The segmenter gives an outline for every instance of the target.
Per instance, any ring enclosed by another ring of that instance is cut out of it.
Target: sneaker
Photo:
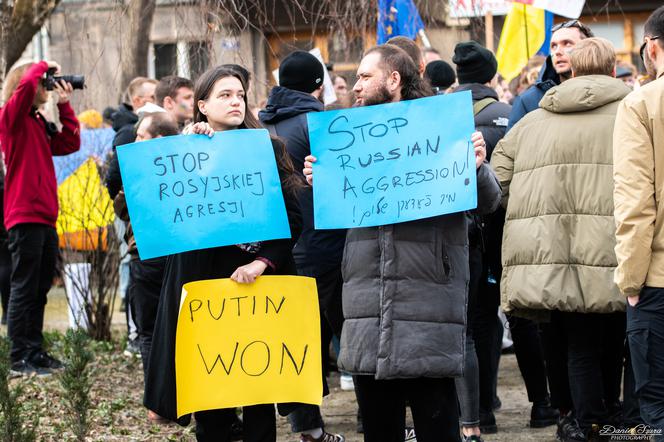
[[[41,367],[36,366],[29,362],[24,359],[14,363],[13,362],[10,368],[9,377],[13,378],[25,376],[30,376],[34,375],[39,376],[48,376],[52,374],[52,370],[47,368]]]
[[[135,340],[129,340],[123,353],[125,357],[133,357],[140,358],[141,356],[141,351],[137,339],[133,339]]]
[[[482,433],[489,434],[494,434],[498,432],[497,427],[494,412],[480,412],[480,422],[479,426]]]
[[[346,391],[353,391],[354,389],[354,384],[352,376],[344,373],[345,374],[341,374],[340,379],[340,386],[341,390]]]
[[[473,435],[469,435],[471,436],[463,436],[462,442],[484,442],[481,436]]]
[[[305,442],[345,442],[345,437],[339,434],[334,434],[328,433],[324,431],[322,436],[316,439],[312,436],[308,434],[302,434],[300,437],[300,441]]]
[[[41,351],[30,358],[29,361],[33,366],[53,370],[59,370],[63,368],[62,362],[43,351]]]
[[[551,407],[551,406],[547,398],[546,400],[538,402],[534,402],[531,411],[531,418],[529,424],[531,428],[543,428],[557,424],[560,417],[559,411]]]
[[[416,442],[415,428],[411,427],[406,427],[405,430],[405,437],[404,441],[407,442]]]
[[[566,442],[584,442],[588,439],[586,435],[583,431],[579,426],[578,421],[570,415],[561,418],[558,425],[557,433],[557,437],[559,441]]]

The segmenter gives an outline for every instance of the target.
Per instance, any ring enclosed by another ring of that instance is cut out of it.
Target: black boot
[[[531,418],[529,424],[531,428],[543,428],[557,424],[560,417],[559,411],[551,407],[548,399],[544,399],[546,400],[534,402],[531,411]]]
[[[486,412],[480,411],[480,422],[479,426],[482,434],[493,434],[497,433],[497,427],[494,412]]]

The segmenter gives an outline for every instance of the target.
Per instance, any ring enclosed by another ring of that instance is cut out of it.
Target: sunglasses
[[[648,40],[656,40],[660,38],[662,36],[646,36],[645,39],[649,39],[643,42],[640,48],[639,53],[642,60],[644,60],[645,50]]]
[[[577,28],[585,37],[589,38],[593,36],[593,35],[589,28],[578,20],[570,20],[558,24],[552,27],[551,30],[552,33],[565,28]]]

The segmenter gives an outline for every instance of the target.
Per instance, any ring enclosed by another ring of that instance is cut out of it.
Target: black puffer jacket
[[[112,127],[116,132],[112,145],[114,149],[109,157],[109,162],[105,182],[111,198],[115,198],[122,187],[122,179],[120,173],[119,163],[115,151],[116,147],[122,145],[131,143],[135,141],[135,125],[138,121],[138,116],[133,112],[133,108],[129,104],[122,103],[116,112],[112,114],[113,123]]]
[[[113,113],[112,118],[113,123],[112,126],[116,133],[112,145],[114,149],[117,146],[131,143],[135,141],[134,125],[138,122],[138,117],[134,112],[132,106],[123,102],[119,107],[117,111]]]
[[[304,166],[304,159],[310,152],[308,128],[306,114],[310,112],[318,112],[323,110],[323,104],[315,98],[309,94],[278,86],[273,88],[268,99],[266,109],[259,112],[259,119],[271,132],[285,140],[287,149],[293,161],[296,172],[301,173]],[[318,276],[340,265],[342,256],[345,238],[345,230],[315,230],[313,215],[313,195],[311,187],[307,186],[300,194],[299,202],[303,220],[303,226],[301,235],[293,251],[294,257],[299,270],[306,275]]]
[[[483,84],[475,83],[461,84],[454,92],[471,91],[473,103],[490,97],[496,101],[486,106],[474,117],[476,130],[481,132],[486,143],[487,155],[487,161],[489,161],[494,148],[505,135],[512,106],[498,101],[498,96],[495,90]],[[502,221],[504,217],[504,211],[499,207],[496,213],[481,217],[474,211],[467,212],[468,222],[469,241],[471,246],[482,247],[485,251],[490,252],[490,248],[500,244],[500,239],[502,235]]]
[[[492,153],[499,140],[504,137],[509,120],[508,120],[511,110],[511,106],[505,103],[498,101],[498,96],[494,89],[482,84],[476,83],[458,85],[456,92],[467,91],[471,91],[473,103],[477,102],[486,98],[494,98],[496,101],[488,105],[475,116],[475,124],[476,130],[481,132],[486,143],[487,153],[487,161],[489,161]]]

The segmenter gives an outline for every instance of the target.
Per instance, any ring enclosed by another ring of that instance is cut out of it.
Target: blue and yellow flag
[[[384,44],[391,38],[395,36],[404,36],[413,39],[415,39],[419,31],[424,29],[424,24],[415,5],[412,0],[378,0],[377,42],[377,44]]]
[[[514,2],[505,20],[496,54],[498,65],[498,71],[502,77],[509,81],[519,75],[522,69],[527,63],[530,58],[536,54],[548,55],[551,35],[551,28],[553,24],[553,13],[530,5]]]

